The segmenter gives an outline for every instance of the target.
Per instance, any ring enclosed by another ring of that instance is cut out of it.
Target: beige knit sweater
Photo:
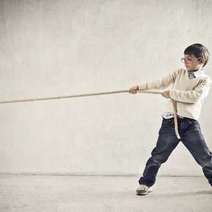
[[[196,77],[190,80],[188,76],[188,71],[185,69],[180,69],[175,71],[167,76],[155,81],[150,82],[146,82],[140,85],[139,84],[140,92],[144,89],[170,89],[170,98],[174,100],[177,102],[177,114],[183,117],[186,117],[198,120],[199,118],[202,106],[203,100],[207,95],[211,84],[211,79],[205,74],[203,70],[201,70],[194,72]],[[169,112],[173,113],[173,108],[170,99],[168,98],[167,107],[164,112]]]

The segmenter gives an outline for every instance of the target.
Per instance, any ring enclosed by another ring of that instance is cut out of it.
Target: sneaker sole
[[[144,196],[149,194],[153,191],[149,190],[145,192],[143,191],[136,191],[136,195],[140,196]]]

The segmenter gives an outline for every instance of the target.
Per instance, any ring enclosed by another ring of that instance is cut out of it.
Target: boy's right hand
[[[134,94],[136,94],[139,90],[139,86],[137,84],[136,86],[132,86],[129,90],[129,93]]]

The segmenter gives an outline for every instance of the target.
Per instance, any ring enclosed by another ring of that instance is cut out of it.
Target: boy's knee
[[[168,158],[163,156],[152,156],[148,161],[148,163],[151,163],[151,165],[159,166],[163,163],[167,161]]]

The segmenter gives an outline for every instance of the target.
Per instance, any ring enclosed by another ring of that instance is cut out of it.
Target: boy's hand
[[[166,90],[162,92],[161,95],[167,98],[170,98],[170,90]]]
[[[137,85],[135,86],[134,86],[129,89],[129,93],[134,94],[136,94],[139,90],[139,86]]]

